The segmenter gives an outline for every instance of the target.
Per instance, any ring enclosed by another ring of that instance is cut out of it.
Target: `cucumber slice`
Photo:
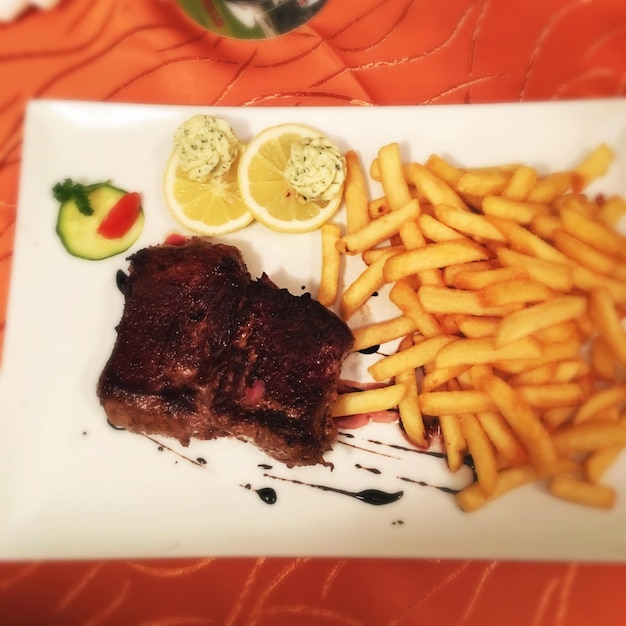
[[[60,205],[56,227],[56,231],[61,241],[68,252],[73,255],[88,260],[99,260],[110,257],[125,251],[137,240],[143,228],[144,222],[143,209],[134,224],[125,235],[117,239],[107,239],[98,234],[98,227],[109,211],[126,192],[111,185],[105,183],[93,187],[89,193],[89,200],[94,212],[88,216],[80,212],[74,199],[68,200]]]

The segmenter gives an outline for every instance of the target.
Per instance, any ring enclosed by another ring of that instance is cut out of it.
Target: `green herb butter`
[[[199,182],[206,182],[213,177],[225,174],[229,169],[239,154],[241,143],[227,122],[221,119],[205,114],[197,114],[181,124],[174,134],[174,146],[179,158],[179,167],[189,179]]]
[[[289,159],[285,169],[285,175],[289,183],[305,201],[328,202],[340,193],[346,174],[346,161],[337,146],[324,137],[309,137],[298,140],[292,145]]]

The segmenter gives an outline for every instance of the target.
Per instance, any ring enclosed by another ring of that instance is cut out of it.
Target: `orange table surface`
[[[0,341],[4,330],[18,191],[25,103],[32,98],[56,98],[120,102],[245,106],[374,105],[508,102],[620,96],[626,95],[626,3],[622,0],[360,0],[331,0],[310,23],[287,35],[264,41],[239,41],[221,38],[200,28],[180,11],[173,0],[64,0],[51,11],[30,10],[13,23],[0,25]],[[616,625],[626,623],[626,605],[621,596],[626,585],[626,564],[485,562],[430,560],[256,558],[234,559],[200,558],[189,560],[0,563],[0,624],[154,624],[165,625],[393,624],[482,625],[500,623],[516,626]]]

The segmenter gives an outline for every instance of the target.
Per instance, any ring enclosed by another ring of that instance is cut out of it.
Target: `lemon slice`
[[[167,206],[174,218],[185,228],[195,233],[208,236],[218,236],[236,231],[248,225],[254,218],[240,194],[237,178],[237,161],[234,162],[229,171],[204,183],[190,180],[178,169],[178,153],[173,152],[167,164],[164,179],[164,193]]]
[[[289,123],[267,128],[259,133],[248,143],[241,156],[238,168],[238,176],[240,192],[250,211],[256,219],[270,229],[287,233],[301,233],[315,230],[328,220],[337,210],[341,203],[343,189],[329,202],[304,201],[290,185],[284,173],[285,168],[290,157],[292,144],[302,138],[322,136],[320,132],[312,128],[294,123]]]

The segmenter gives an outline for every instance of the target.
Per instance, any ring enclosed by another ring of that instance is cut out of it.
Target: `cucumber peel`
[[[115,255],[125,251],[137,240],[143,228],[144,222],[144,212],[140,210],[138,218],[124,235],[115,239],[107,239],[97,232],[101,223],[113,207],[127,192],[106,182],[82,187],[92,212],[86,211],[84,197],[71,195],[60,204],[56,228],[56,232],[66,250],[74,256],[89,260],[101,260]]]

